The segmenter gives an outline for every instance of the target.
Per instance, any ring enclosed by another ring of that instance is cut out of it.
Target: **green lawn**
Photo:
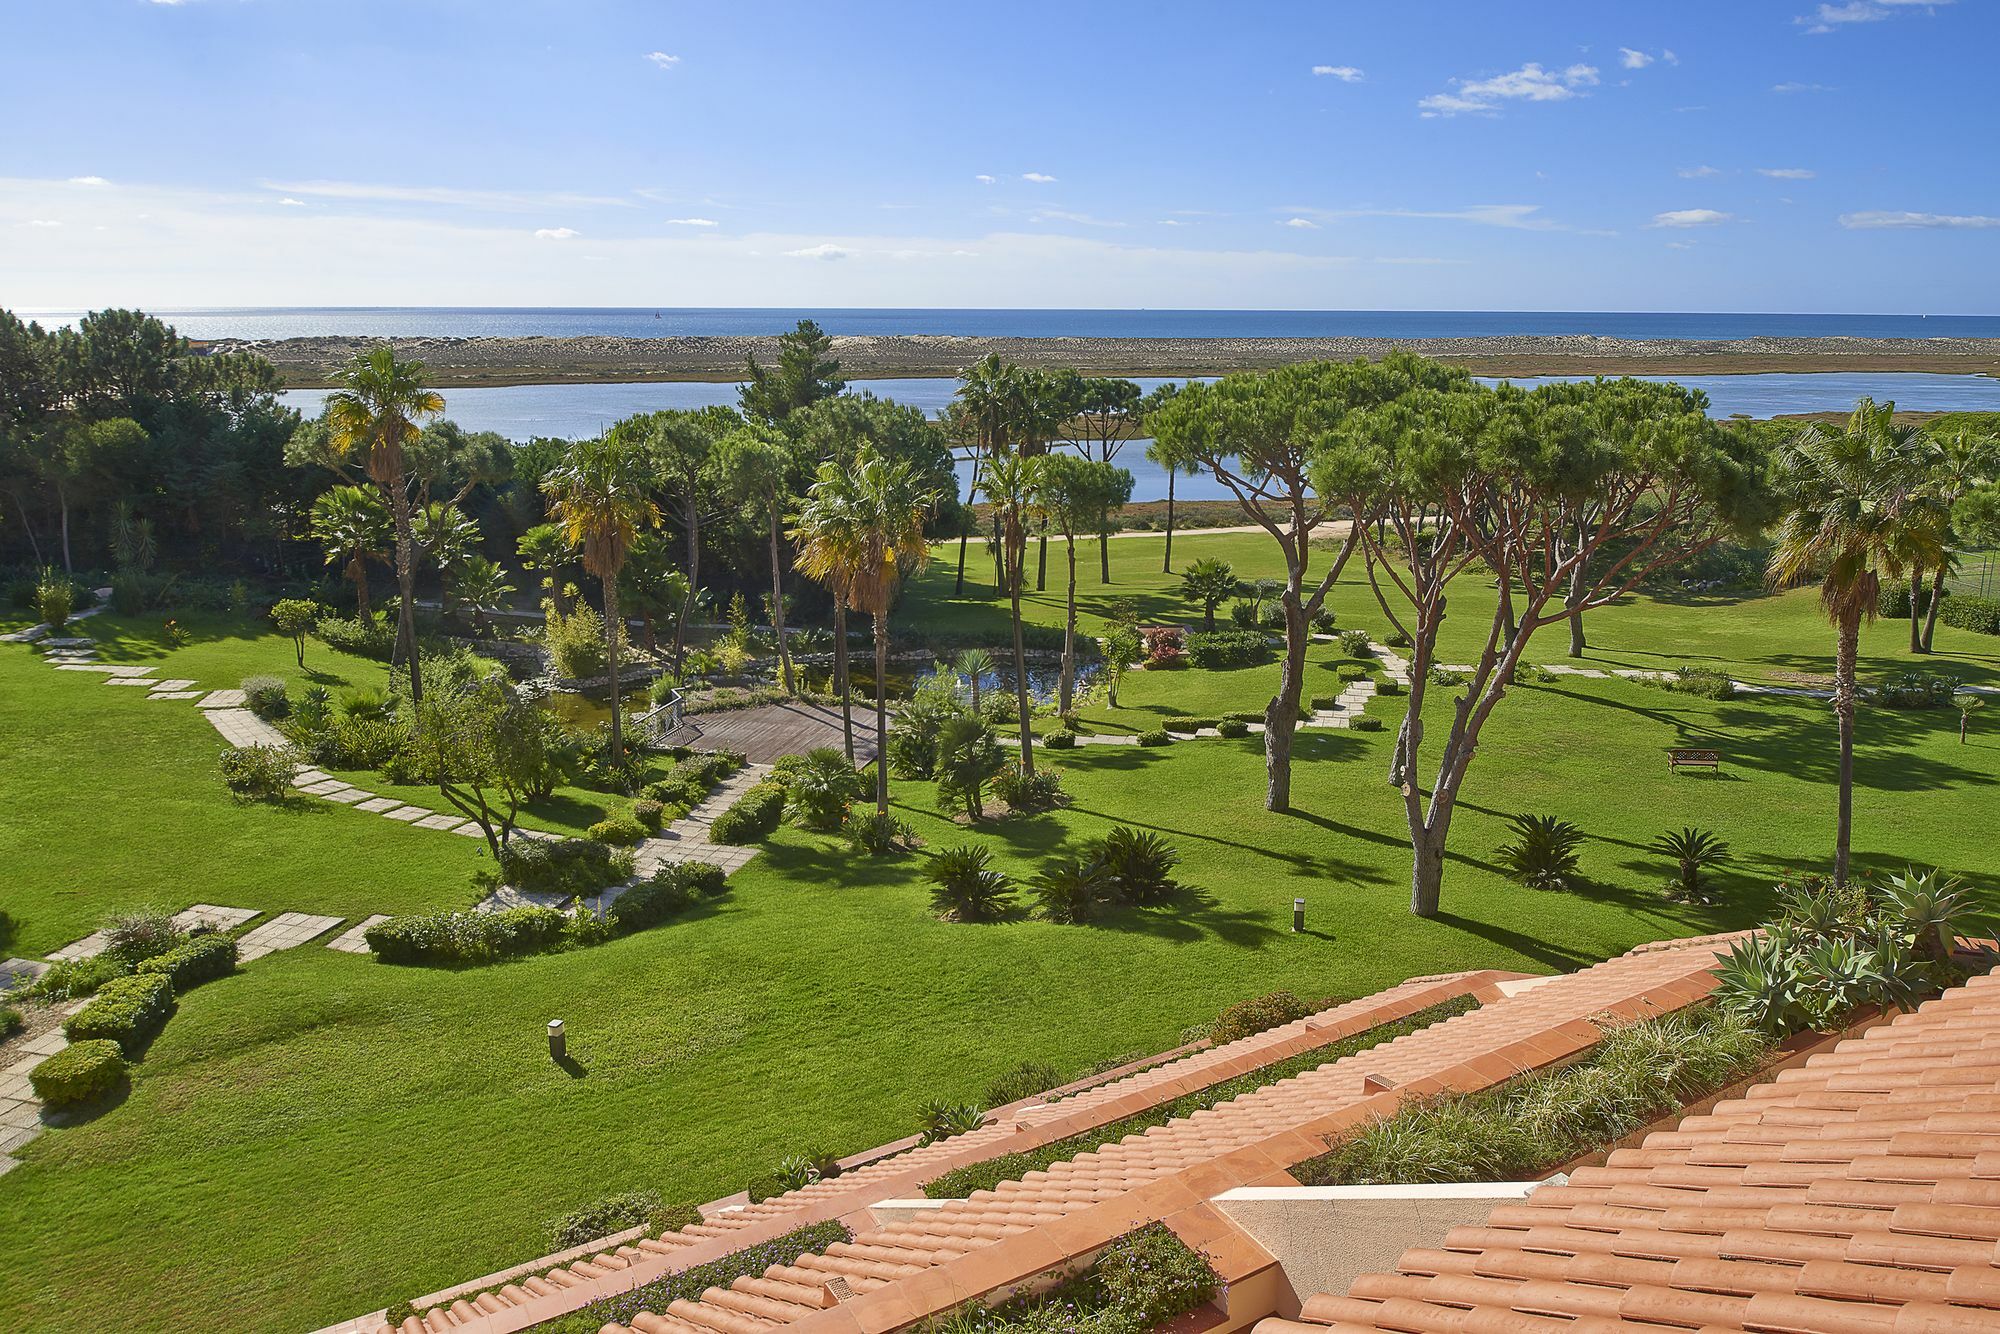
[[[165,631],[168,613],[134,615],[108,610],[81,621],[65,633],[95,638],[100,656],[107,662],[153,666],[159,678],[191,678],[203,689],[235,688],[244,677],[261,674],[280,676],[295,686],[320,685],[334,692],[357,686],[385,686],[388,681],[388,665],[335,650],[315,639],[307,638],[305,668],[300,669],[292,639],[276,632],[267,621],[225,612],[185,612],[174,617],[190,638],[186,646],[174,647]]]
[[[1829,857],[1834,755],[1826,705],[1789,697],[1707,702],[1616,679],[1518,687],[1496,714],[1465,787],[1438,919],[1412,919],[1400,796],[1384,783],[1391,733],[1301,733],[1292,815],[1266,813],[1258,739],[1043,753],[1065,771],[1069,810],[965,830],[940,817],[929,784],[897,783],[896,806],[932,848],[978,839],[1023,878],[1050,852],[1123,822],[1159,830],[1184,853],[1185,899],[1087,927],[946,924],[930,916],[920,857],[861,861],[827,838],[784,829],[706,915],[586,951],[461,973],[398,969],[308,945],[192,993],[136,1073],[130,1097],[88,1123],[43,1135],[0,1187],[0,1236],[13,1238],[0,1327],[68,1331],[141,1321],[289,1331],[314,1326],[526,1258],[544,1249],[547,1218],[611,1191],[649,1186],[688,1201],[729,1193],[791,1151],[852,1151],[907,1132],[926,1097],[978,1097],[990,1077],[1027,1058],[1073,1072],[1112,1055],[1162,1048],[1233,1000],[1283,987],[1312,996],[1358,995],[1415,974],[1485,965],[1536,972],[1573,968],[1648,940],[1750,924],[1766,910],[1774,877]],[[30,739],[0,753],[0,784],[17,806],[0,839],[26,948],[43,949],[88,929],[105,906],[148,899],[363,912],[463,899],[479,845],[317,805],[290,812],[231,804],[212,773],[217,741],[193,711],[45,668],[0,649],[0,735]],[[2000,726],[1958,744],[1955,713],[1863,712],[1857,754],[1856,857],[1873,870],[1925,862],[1969,877],[1990,903],[2000,886],[1982,842],[2000,772]],[[1812,671],[1830,640],[1807,594],[1695,609],[1638,599],[1596,618],[1605,653],[1638,656],[1650,627],[1670,655],[1703,651],[1780,672],[1795,651]],[[1509,814],[1526,809],[1575,819],[1589,834],[1581,892],[1545,895],[1515,887],[1491,863]],[[1710,827],[1734,845],[1724,908],[1688,909],[1661,897],[1669,867],[1644,847],[1663,828]],[[1276,669],[1133,677],[1124,713],[1258,708]],[[949,599],[949,567],[933,568],[897,615],[960,625],[991,623],[1001,604]],[[1149,558],[1158,615],[1186,613],[1160,595],[1155,542],[1113,542],[1121,590],[1139,587]],[[1668,775],[1662,748],[1710,740],[1728,755],[1722,775]],[[541,1028],[566,1019],[579,1072],[548,1063]],[[1944,638],[1953,670],[1989,669],[1983,645]],[[1342,588],[1343,622],[1375,627],[1359,588]],[[1894,659],[1894,626],[1870,632],[1871,671]],[[1223,545],[1250,573],[1259,538],[1180,540]],[[1288,931],[1293,896],[1308,899],[1308,933]],[[1383,698],[1370,711],[1393,723],[1401,699]]]

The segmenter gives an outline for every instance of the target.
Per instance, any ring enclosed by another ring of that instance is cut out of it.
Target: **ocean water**
[[[657,383],[573,384],[454,389],[446,391],[448,415],[468,430],[495,431],[517,441],[539,436],[574,438],[596,434],[622,418],[641,412],[737,404],[738,386],[729,383],[665,382]],[[1862,394],[1893,401],[1906,409],[1929,411],[1960,410],[2000,411],[2000,380],[1988,376],[1915,373],[1772,373],[1768,374],[1672,377],[1709,395],[1713,416],[1743,414],[1758,417],[1821,411],[1846,411]],[[951,378],[855,380],[851,387],[937,413],[950,401],[958,383]],[[1167,483],[1165,472],[1145,459],[1145,441],[1126,443],[1114,461],[1135,474],[1135,500],[1164,499]],[[1210,478],[1182,476],[1175,482],[1177,498],[1226,500],[1228,493]],[[287,390],[283,398],[305,415],[317,415],[326,390]],[[1148,390],[1163,380],[1143,378],[1135,381]],[[962,468],[961,487],[969,482],[969,464]]]
[[[780,334],[809,317],[834,334],[936,334],[1005,337],[1375,337],[1402,338],[1581,334],[1633,340],[1843,336],[1869,338],[2000,337],[2000,315],[1593,312],[862,309],[494,308],[267,308],[154,310],[189,338],[276,339],[322,335],[494,337],[610,335],[644,337]],[[82,311],[25,311],[46,324],[68,322]]]

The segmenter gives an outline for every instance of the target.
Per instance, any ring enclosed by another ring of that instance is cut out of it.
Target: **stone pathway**
[[[364,919],[328,943],[326,947],[338,951],[367,956],[370,952],[365,940],[365,932],[372,927],[390,918],[388,914],[375,914]]]
[[[0,642],[36,643],[44,642],[50,646],[64,648],[75,647],[80,643],[88,645],[90,641],[65,637],[50,638],[53,628],[46,624],[39,624],[0,636]],[[71,614],[68,620],[72,622],[87,619],[108,609],[113,590],[107,587],[94,590],[95,602],[91,607]]]
[[[287,911],[239,937],[239,963],[247,963],[279,950],[292,948],[307,942],[340,924],[343,919],[336,916],[319,916]]]
[[[42,1104],[34,1093],[29,1076],[33,1069],[69,1044],[60,1024],[25,1044],[25,1055],[0,1070],[0,1176],[21,1164],[11,1153],[38,1136],[46,1127]],[[80,1011],[89,1001],[85,998],[61,1006],[61,1013],[66,1017]]]

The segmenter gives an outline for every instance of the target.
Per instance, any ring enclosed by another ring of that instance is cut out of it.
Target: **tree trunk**
[[[624,760],[622,733],[622,696],[620,688],[619,659],[618,653],[621,627],[618,610],[617,571],[612,570],[601,577],[605,615],[607,662],[611,683],[610,710],[611,750],[614,764],[622,764]]]
[[[1022,767],[1024,774],[1032,775],[1034,771],[1032,735],[1026,680],[1024,645],[1021,610],[1021,600],[1025,561],[1025,534],[1018,553],[1008,558],[1011,568],[1008,580],[1012,618],[1013,657],[1016,674],[1015,688]]]
[[[415,554],[408,494],[400,470],[390,480],[387,486],[395,532],[397,574],[400,603],[398,613],[397,647],[405,654],[410,678],[413,705],[422,703],[421,671],[414,625]]]
[[[850,765],[854,760],[854,744],[848,662],[849,648],[845,603],[837,593],[834,602],[835,662],[835,693],[840,697],[845,754]]]
[[[1922,632],[1922,619],[1919,605],[1923,581],[1923,569],[1920,564],[1913,567],[1911,575],[1909,617],[1909,645],[1911,654],[1920,654],[1928,651]]]
[[[1433,918],[1439,913],[1441,898],[1441,885],[1444,868],[1444,837],[1442,828],[1434,835],[1427,831],[1413,839],[1413,859],[1411,913],[1422,918]]]
[[[1108,551],[1108,540],[1109,534],[1108,525],[1100,527],[1098,537],[1100,560],[1100,583],[1106,585],[1110,583]]]
[[[28,539],[35,564],[38,569],[44,564],[37,539],[34,534],[33,527],[19,493],[15,492],[14,497],[21,519],[23,531]]]
[[[60,533],[65,573],[73,573],[70,537],[70,510],[65,490],[59,483],[56,488],[61,512]]]
[[[1067,719],[1072,707],[1074,676],[1074,642],[1077,616],[1076,607],[1076,589],[1077,583],[1075,542],[1074,535],[1066,535],[1068,577],[1065,632],[1059,683],[1059,713]]]
[[[1265,741],[1267,772],[1267,809],[1277,813],[1290,810],[1290,785],[1293,742],[1298,723],[1303,686],[1306,649],[1309,639],[1307,622],[1297,587],[1288,586],[1282,597],[1286,626],[1286,648],[1278,694],[1268,703],[1265,713]]]
[[[1569,586],[1565,599],[1565,606],[1568,611],[1569,639],[1568,657],[1581,658],[1587,646],[1583,625],[1583,611],[1582,606],[1587,594],[1585,579],[1585,562],[1579,561],[1571,574]],[[1510,625],[1508,637],[1512,638],[1512,629]]]
[[[875,756],[877,812],[879,816],[886,816],[888,811],[888,783],[886,741],[886,676],[888,657],[888,645],[887,614],[885,610],[874,613],[873,621],[876,674],[875,691],[875,715],[877,751]]]
[[[355,584],[357,603],[357,620],[365,622],[369,613],[368,582],[365,557],[357,553],[349,563],[346,573]]]
[[[1175,484],[1176,470],[1169,467],[1168,474],[1169,486],[1167,500],[1165,543],[1165,549],[1163,557],[1163,573],[1171,573],[1171,550],[1174,531],[1175,505]]]
[[[1036,586],[1037,592],[1045,591],[1046,583],[1046,561],[1048,541],[1047,527],[1045,522],[1038,538],[1038,564]]]
[[[777,498],[775,494],[771,497],[770,522],[770,537],[772,572],[771,619],[780,662],[783,688],[788,696],[796,694],[793,666],[786,637],[782,598],[782,548]]]
[[[1843,887],[1847,880],[1850,854],[1852,822],[1853,751],[1856,704],[1856,678],[1860,612],[1858,608],[1843,612],[1839,625],[1833,705],[1837,720],[1839,737],[1838,796],[1834,879],[1836,887]]]
[[[1933,650],[1934,632],[1938,619],[1941,601],[1944,595],[1944,587],[1947,571],[1946,566],[1941,563],[1933,573],[1930,601],[1926,611],[1922,639],[1923,652],[1929,653]]]
[[[687,514],[687,537],[689,562],[688,591],[684,599],[681,613],[676,623],[672,648],[673,669],[677,679],[682,672],[686,628],[699,593],[699,543],[700,521],[698,513],[691,506]]]
[[[970,524],[962,523],[961,528],[954,596],[962,596],[963,592]]]

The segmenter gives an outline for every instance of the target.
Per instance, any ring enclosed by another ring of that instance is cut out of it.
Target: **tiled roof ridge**
[[[1488,1001],[1498,998],[1497,984],[1522,976],[1495,970],[1470,970],[1412,979],[1221,1046],[1203,1045],[1165,1062],[1144,1065],[1102,1083],[1077,1081],[1063,1088],[1082,1090],[1051,1104],[1042,1093],[995,1110],[987,1124],[973,1132],[868,1160],[851,1172],[754,1204],[732,1204],[706,1213],[701,1223],[654,1238],[635,1228],[418,1298],[412,1303],[420,1314],[393,1330],[380,1316],[357,1318],[320,1334],[430,1334],[496,1315],[615,1276],[615,1286],[568,1303],[580,1306],[816,1221],[848,1217],[957,1167],[1031,1148],[1115,1121],[1191,1092],[1470,993]]]
[[[766,1273],[765,1279],[783,1288],[759,1289],[748,1279],[634,1318],[630,1326],[606,1325],[601,1334],[757,1334],[783,1324],[802,1334],[872,1334],[901,1327],[1079,1259],[1142,1223],[1186,1213],[1222,1189],[1288,1179],[1286,1168],[1324,1151],[1329,1139],[1392,1109],[1406,1096],[1482,1088],[1586,1050],[1602,1036],[1598,1025],[1673,1010],[1709,994],[1717,950],[1711,947],[1637,953],[1562,976],[1358,1054],[1346,1057],[974,1195],[880,1226],[858,1219],[855,1238]],[[844,1301],[827,1297],[838,1285],[854,1294]]]
[[[1364,1275],[1342,1296],[1323,1293],[1305,1302],[1300,1320],[1263,1320],[1257,1334],[1468,1334],[1472,1332],[1659,1330],[1663,1325],[1766,1334],[1967,1334],[2000,1330],[2000,973],[1986,972],[1909,1012],[1872,1027],[1606,1160],[1493,1212],[1485,1226],[1454,1228],[1437,1247],[1409,1250],[1390,1274]]]

